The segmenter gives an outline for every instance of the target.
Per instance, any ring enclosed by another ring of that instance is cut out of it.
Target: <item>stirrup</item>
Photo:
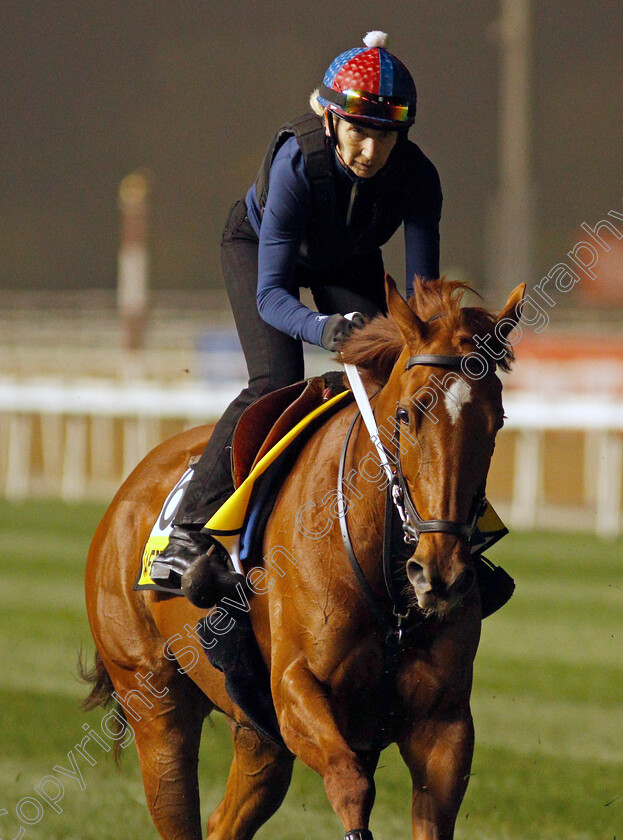
[[[373,840],[373,837],[371,833],[368,829],[356,829],[348,832],[345,836],[344,840]]]
[[[204,534],[211,544],[206,552],[197,557],[185,570],[181,577],[181,589],[186,598],[195,606],[203,609],[213,607],[222,597],[229,596],[235,599],[237,584],[244,583],[245,578],[231,568],[231,559],[225,548],[216,540],[208,534]]]

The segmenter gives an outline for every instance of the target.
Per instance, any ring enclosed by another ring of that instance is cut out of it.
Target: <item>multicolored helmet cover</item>
[[[412,76],[402,62],[385,49],[387,37],[385,33],[375,31],[367,34],[364,40],[365,47],[351,49],[341,54],[332,62],[325,75],[317,97],[321,105],[337,115],[355,122],[361,122],[381,128],[406,129],[414,122],[416,110],[416,89]]]

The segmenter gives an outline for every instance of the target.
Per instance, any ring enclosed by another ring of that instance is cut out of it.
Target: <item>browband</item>
[[[426,365],[448,367],[460,369],[464,355],[451,355],[429,354],[418,354],[410,357],[407,361],[405,371],[416,365]]]

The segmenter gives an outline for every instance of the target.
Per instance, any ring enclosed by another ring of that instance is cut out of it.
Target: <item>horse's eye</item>
[[[397,411],[397,417],[400,422],[407,424],[409,423],[409,413],[407,409],[403,407],[399,407]]]

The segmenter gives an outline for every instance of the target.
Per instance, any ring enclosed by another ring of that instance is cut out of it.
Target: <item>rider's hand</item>
[[[321,338],[321,342],[324,349],[331,351],[338,351],[343,343],[355,330],[363,327],[365,323],[364,316],[357,312],[353,314],[351,320],[344,317],[338,313],[329,317],[325,323]]]

